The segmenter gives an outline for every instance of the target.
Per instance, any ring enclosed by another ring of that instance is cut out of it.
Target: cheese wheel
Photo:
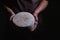
[[[29,27],[33,25],[34,25],[35,20],[33,15],[31,13],[27,12],[20,12],[16,14],[13,18],[13,22],[16,26],[21,27]]]

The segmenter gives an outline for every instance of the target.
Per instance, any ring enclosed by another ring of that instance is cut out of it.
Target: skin
[[[48,4],[48,0],[42,0],[42,1],[38,7],[37,7],[33,13],[34,18],[35,16],[35,21],[34,28],[30,31],[34,31],[36,28],[38,24],[38,19],[39,21],[38,17],[39,13],[43,11],[47,6]],[[12,21],[13,17],[15,16],[15,14],[12,9],[8,7],[5,5],[5,7],[7,10],[7,11],[11,13],[10,21]]]
[[[38,19],[39,21],[38,17],[39,13],[43,11],[47,6],[48,5],[48,1],[46,0],[42,0],[42,1],[38,7],[37,7],[33,13],[33,15],[35,18],[35,28],[32,29],[33,32],[36,28],[38,24]]]

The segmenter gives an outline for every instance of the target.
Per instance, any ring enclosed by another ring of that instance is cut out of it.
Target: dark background
[[[15,13],[19,12],[17,11],[17,9],[16,10],[12,6],[15,6],[15,4],[14,5],[11,6],[11,3],[8,2],[7,0],[5,1],[3,0],[3,1],[0,1],[0,16],[1,16],[1,23],[0,24],[1,24],[1,29],[2,31],[1,32],[5,32],[6,31],[7,32],[7,30],[11,30],[12,32],[17,29],[16,28],[20,29],[17,27],[11,21],[9,21],[9,18],[10,18],[11,14],[6,10],[3,5],[5,5],[5,4],[12,8]],[[48,16],[48,7],[44,10],[38,16],[40,21],[39,21],[38,27],[36,31],[36,33],[38,30],[39,32],[47,32],[48,31],[46,26],[47,26],[47,21],[48,21],[47,16]],[[19,9],[18,7],[15,7]],[[15,28],[13,26],[15,26]],[[40,29],[41,31],[39,31]],[[13,2],[12,2],[13,5]],[[41,26],[39,27],[39,26]],[[15,2],[14,2],[15,3]],[[17,6],[17,5],[16,5]],[[2,29],[3,28],[3,29]],[[4,30],[3,30],[4,29]]]
[[[42,39],[43,40],[43,39],[48,39],[48,37],[49,37],[50,40],[52,37],[53,39],[57,39],[55,37],[59,37],[55,35],[58,35],[58,34],[55,34],[59,32],[59,28],[60,26],[59,25],[60,25],[60,22],[59,21],[60,21],[59,17],[60,18],[60,15],[59,15],[60,14],[60,10],[59,11],[60,7],[59,4],[60,4],[60,1],[57,2],[56,0],[51,0],[49,1],[48,10],[45,10],[44,15],[46,13],[47,16],[43,17],[43,19],[46,19],[44,20],[43,25],[44,25],[45,29],[46,32],[40,32],[39,33],[38,32],[36,33],[36,32],[34,32],[32,33],[33,36],[31,37],[29,35],[32,35],[30,33],[24,33],[27,34],[25,35],[25,39],[26,37],[29,37],[28,40],[30,39],[33,38],[34,40],[39,40]],[[0,20],[2,20],[0,21],[1,25],[0,25],[0,32],[1,32],[1,35],[0,35],[2,40],[4,40],[8,38],[8,39],[12,39],[13,38],[13,39],[20,39],[21,36],[24,37],[22,36],[23,34],[21,35],[21,33],[18,33],[18,32],[15,33],[15,32],[13,33],[10,32],[10,33],[4,32],[4,29],[6,31],[7,29],[6,29],[5,25],[6,26],[6,23],[2,21],[8,20],[7,19],[4,19],[4,20],[2,18],[6,18],[6,16],[4,16],[4,14],[2,14],[2,12],[0,11],[1,13],[0,13],[0,18],[1,18]],[[19,36],[18,38],[15,37],[15,36]],[[0,7],[1,8],[0,10],[2,9],[2,7]],[[6,13],[5,15],[7,15]],[[48,33],[50,34],[48,35]],[[28,35],[28,36],[26,36],[26,35]],[[50,38],[49,36],[51,36]],[[21,38],[23,40],[23,38]],[[15,35],[18,34],[18,35]],[[11,37],[8,37],[11,36]],[[45,21],[45,20],[47,20]],[[9,35],[7,36],[7,35]],[[38,36],[40,36],[38,37]],[[33,38],[33,37],[35,37]],[[8,14],[9,15],[9,14]],[[8,18],[8,17],[7,17]],[[8,27],[7,27],[8,28]],[[2,32],[1,31],[2,31]],[[3,33],[2,32],[3,32]],[[13,34],[14,34],[14,35]],[[19,35],[20,34],[20,35]],[[34,35],[33,34],[34,34]],[[21,36],[20,35],[21,35]],[[48,35],[48,36],[47,35]],[[47,36],[47,37],[46,36]],[[54,37],[55,36],[55,37]],[[13,37],[14,37],[14,38]],[[54,38],[53,37],[54,37]],[[35,39],[34,39],[35,38]]]
[[[48,28],[49,26],[48,26],[48,20],[49,18],[48,18],[50,16],[51,17],[51,15],[48,13],[48,8],[50,9],[52,9],[50,12],[53,10],[52,8],[54,8],[54,6],[53,5],[50,5],[50,7],[48,7],[44,10],[41,15],[42,15],[43,22],[42,23],[43,26],[41,26],[41,28],[39,29],[39,28],[37,28],[38,30],[35,31],[35,32],[22,32],[22,33],[16,32],[14,31],[15,29],[13,30],[13,28],[12,28],[15,25],[10,22],[9,19],[11,15],[10,14],[8,14],[9,12],[7,12],[7,10],[4,8],[4,6],[1,4],[1,1],[0,1],[0,33],[1,33],[1,39],[4,40],[6,39],[6,40],[11,40],[12,38],[13,40],[15,39],[18,40],[19,39],[19,40],[21,39],[23,40],[26,39],[26,40],[39,40],[42,39],[42,37],[48,36],[46,34],[48,34]],[[40,29],[41,31],[39,31]],[[9,32],[8,34],[7,32]],[[22,37],[20,38],[20,37]],[[52,4],[52,3],[51,3]],[[40,26],[40,25],[39,25]],[[50,25],[51,26],[51,25]],[[47,38],[47,37],[46,38]]]

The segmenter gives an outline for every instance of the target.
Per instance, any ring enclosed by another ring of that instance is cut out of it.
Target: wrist
[[[38,10],[37,10],[33,13],[37,15],[41,12]]]
[[[34,12],[33,15],[38,15],[38,13]]]
[[[11,12],[11,15],[15,15],[15,13],[13,12]]]

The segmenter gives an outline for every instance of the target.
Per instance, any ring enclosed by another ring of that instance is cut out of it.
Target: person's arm
[[[12,9],[5,5],[3,6],[7,9],[8,13],[9,11],[11,15],[10,20],[11,22],[12,20],[15,15],[15,14]]]
[[[38,14],[44,10],[47,6],[48,4],[48,0],[42,0],[42,1],[38,7],[37,7],[33,13],[33,15],[35,18],[35,25],[34,23],[35,27],[31,30],[34,31],[35,30],[38,24]]]
[[[42,1],[39,6],[35,9],[34,14],[38,14],[37,15],[41,12],[46,8],[48,4],[48,0],[42,0]]]

